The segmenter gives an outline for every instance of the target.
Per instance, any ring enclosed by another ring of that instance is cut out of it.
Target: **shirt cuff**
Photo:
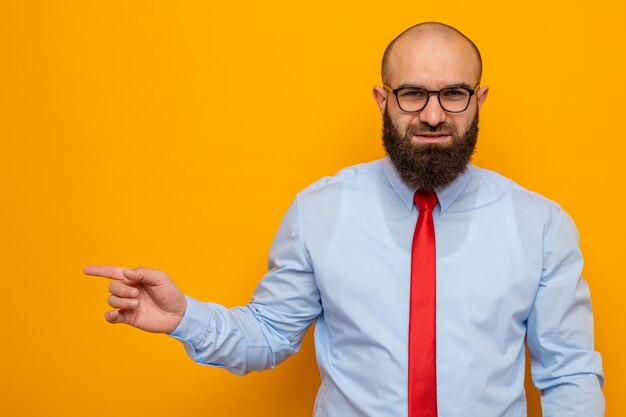
[[[190,358],[196,360],[196,350],[193,344],[200,342],[205,332],[209,318],[207,313],[205,304],[186,295],[187,303],[186,310],[182,319],[178,325],[169,335],[181,342]]]

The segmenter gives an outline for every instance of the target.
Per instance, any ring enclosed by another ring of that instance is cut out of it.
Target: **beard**
[[[424,190],[431,190],[448,185],[466,171],[474,151],[478,134],[478,111],[465,132],[459,132],[457,128],[450,124],[445,122],[433,127],[423,123],[408,126],[404,134],[400,133],[389,116],[387,109],[383,116],[383,144],[390,159],[404,182],[412,188]],[[422,133],[444,133],[451,136],[451,142],[444,145],[433,143],[411,143],[411,137]]]

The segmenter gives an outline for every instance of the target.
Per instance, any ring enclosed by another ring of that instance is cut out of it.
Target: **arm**
[[[290,207],[282,222],[270,252],[269,271],[259,285],[251,302],[246,306],[229,309],[214,303],[202,303],[189,297],[184,297],[164,272],[139,268],[135,270],[112,267],[86,267],[86,273],[115,279],[109,287],[112,294],[108,301],[111,306],[119,309],[107,313],[106,319],[113,323],[126,323],[147,331],[167,333],[181,341],[190,357],[198,363],[225,368],[233,373],[240,374],[272,368],[298,350],[306,330],[321,311],[321,306],[312,266],[301,236],[297,204],[297,199]],[[152,278],[139,281],[130,279],[138,274]],[[163,317],[170,317],[169,321],[163,321]],[[170,313],[171,305],[177,306]]]
[[[543,392],[541,398],[544,417],[604,417],[604,399],[601,389],[603,382],[603,375],[600,354],[594,351],[593,340],[593,321],[589,289],[581,274],[583,262],[578,243],[578,235],[572,220],[566,213],[559,209],[546,231],[544,238],[543,258],[544,262],[541,280],[528,321],[528,343],[531,355],[533,380],[536,387]]]

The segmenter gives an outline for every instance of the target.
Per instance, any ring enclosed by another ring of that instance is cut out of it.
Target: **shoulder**
[[[505,210],[509,210],[516,219],[535,224],[539,223],[547,227],[562,215],[563,211],[560,205],[556,202],[534,191],[527,189],[513,180],[493,171],[479,167],[471,166],[471,179],[464,193],[473,201],[476,207],[484,207],[493,206]]]
[[[480,193],[487,199],[497,199],[505,197],[513,198],[518,202],[526,202],[536,205],[554,208],[560,208],[559,204],[540,194],[524,187],[513,180],[497,172],[475,166],[471,166],[472,181],[474,188],[480,190]]]
[[[304,199],[317,198],[328,195],[339,194],[346,192],[360,192],[379,185],[382,177],[383,179],[383,167],[382,160],[358,164],[344,168],[333,175],[324,177],[313,183],[298,193],[298,199]]]

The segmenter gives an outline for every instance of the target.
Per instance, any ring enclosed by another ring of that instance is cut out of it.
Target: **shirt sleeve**
[[[579,246],[578,233],[572,220],[565,212],[559,209],[546,231],[544,239],[542,277],[528,321],[528,344],[531,356],[533,380],[536,387],[542,391],[541,399],[544,417],[600,417],[605,415],[604,397],[601,389],[604,380],[600,354],[594,351],[593,323],[589,287],[581,275],[583,261]]]
[[[268,271],[259,284],[251,302],[245,306],[228,309],[216,303],[202,303],[187,296],[187,309],[181,323],[170,335],[182,342],[188,355],[195,361],[202,364],[224,368],[233,373],[240,375],[272,368],[300,349],[302,339],[313,321],[321,312],[320,294],[316,284],[311,260],[305,246],[301,231],[297,199],[292,203],[282,221],[270,251]]]

